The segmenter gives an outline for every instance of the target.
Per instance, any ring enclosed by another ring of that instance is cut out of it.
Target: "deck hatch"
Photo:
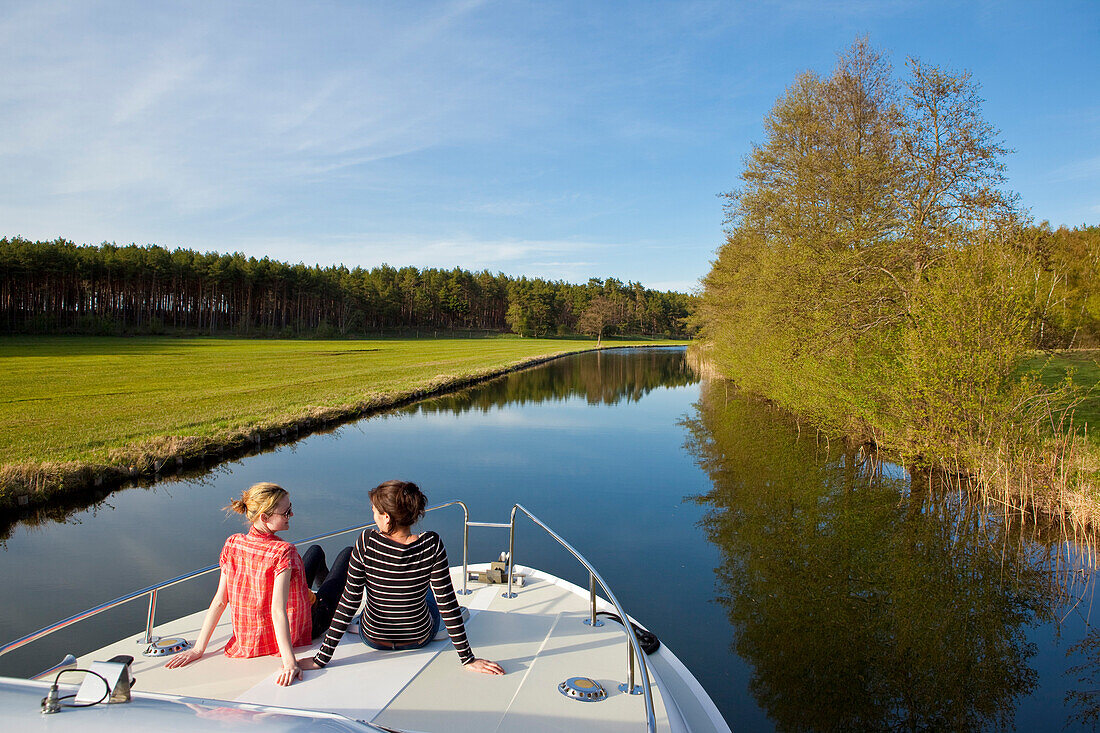
[[[169,656],[190,649],[194,644],[181,637],[165,637],[153,641],[143,653],[144,656],[151,657],[160,657]]]
[[[572,677],[558,685],[559,692],[572,699],[589,702],[606,700],[607,693],[599,683],[587,677]]]

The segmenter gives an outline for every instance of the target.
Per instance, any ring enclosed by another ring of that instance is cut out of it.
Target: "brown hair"
[[[276,506],[282,498],[288,495],[287,491],[278,485],[270,482],[262,482],[253,485],[241,493],[240,499],[231,499],[229,505],[224,509],[245,515],[249,523],[254,522],[262,514],[272,514]]]
[[[416,484],[398,480],[389,480],[372,489],[369,493],[371,504],[381,512],[389,515],[395,526],[410,527],[414,524],[424,515],[427,502],[426,497]]]

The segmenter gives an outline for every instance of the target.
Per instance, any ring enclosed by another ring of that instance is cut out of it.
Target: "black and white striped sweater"
[[[373,530],[366,530],[359,537],[351,554],[347,582],[331,624],[315,659],[320,666],[327,664],[359,606],[366,589],[366,605],[360,622],[367,636],[374,640],[399,645],[423,641],[431,629],[431,620],[426,601],[426,594],[430,582],[443,622],[463,664],[473,661],[475,657],[467,639],[458,603],[451,581],[444,544],[435,532],[424,532],[410,545],[402,545]]]

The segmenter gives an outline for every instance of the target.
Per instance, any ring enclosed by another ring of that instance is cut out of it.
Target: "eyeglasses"
[[[287,512],[272,512],[272,515],[279,515],[288,518],[293,515],[292,507],[288,507]]]

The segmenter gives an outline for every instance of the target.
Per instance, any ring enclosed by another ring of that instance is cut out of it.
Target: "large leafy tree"
[[[696,319],[720,372],[827,427],[882,438],[903,435],[916,415],[909,407],[915,393],[928,396],[920,375],[906,372],[931,363],[964,363],[950,354],[929,354],[928,345],[955,352],[972,347],[937,329],[950,328],[951,319],[932,319],[929,303],[971,314],[970,324],[992,322],[984,316],[999,314],[1014,325],[978,340],[996,352],[997,384],[1009,376],[1014,354],[1027,345],[1028,329],[1017,327],[1033,304],[1014,295],[1008,280],[973,288],[935,275],[937,267],[965,268],[980,260],[973,277],[996,278],[1019,272],[1021,262],[1005,239],[1015,228],[1015,197],[1002,191],[1004,148],[995,129],[982,117],[978,87],[970,77],[909,59],[906,78],[898,81],[886,57],[860,38],[839,58],[831,75],[800,74],[764,120],[764,137],[745,161],[740,188],[727,194],[727,237],[708,276]],[[980,240],[999,254],[986,258],[961,257],[956,254]],[[917,359],[909,350],[923,344]],[[972,389],[955,381],[952,388]]]

